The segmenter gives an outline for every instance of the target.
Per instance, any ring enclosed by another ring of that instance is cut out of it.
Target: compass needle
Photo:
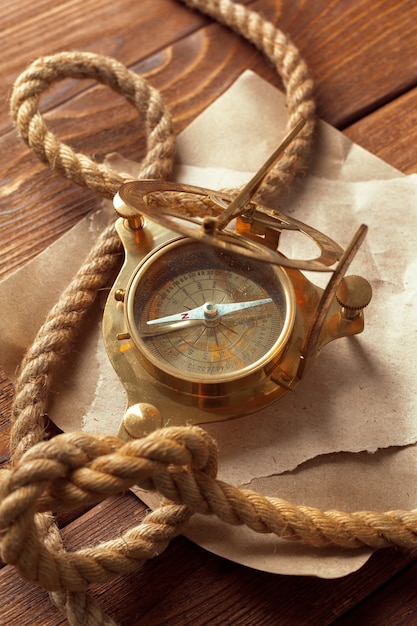
[[[144,265],[132,287],[135,296],[129,303],[128,314],[132,331],[146,358],[157,367],[162,367],[173,374],[191,380],[200,380],[202,371],[205,380],[234,378],[268,360],[271,352],[288,332],[292,322],[290,302],[291,292],[289,281],[282,269],[242,258],[238,255],[200,245],[192,240],[178,240],[165,247],[161,256]],[[197,302],[208,296],[213,299],[193,308],[186,309],[185,293],[188,303]],[[221,351],[227,356],[221,358],[223,371],[217,370],[219,358],[214,356]],[[253,341],[250,355],[244,349],[250,336]],[[174,334],[182,344],[171,341]],[[207,362],[207,353],[212,355]]]

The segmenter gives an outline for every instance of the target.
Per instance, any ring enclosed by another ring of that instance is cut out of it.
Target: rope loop
[[[36,154],[40,160],[64,176],[83,186],[95,191],[103,197],[112,198],[123,183],[131,178],[126,175],[121,174],[106,165],[97,163],[87,156],[76,152],[67,145],[58,141],[54,134],[47,128],[39,111],[40,95],[55,82],[67,78],[83,79],[89,78],[108,86],[128,100],[145,119],[147,134],[147,152],[140,168],[141,178],[162,178],[169,175],[172,168],[175,145],[175,141],[170,114],[164,104],[160,93],[155,89],[141,76],[126,68],[123,64],[112,58],[88,52],[71,51],[38,58],[16,80],[10,102],[11,113],[21,137]]]

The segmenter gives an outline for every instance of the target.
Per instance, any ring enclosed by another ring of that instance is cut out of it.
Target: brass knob
[[[361,315],[361,311],[368,305],[372,297],[372,288],[369,282],[361,276],[352,275],[344,277],[336,293],[336,298],[342,309],[342,315],[347,319],[351,320],[355,319]]]
[[[128,408],[122,420],[118,434],[119,438],[125,440],[137,439],[143,437],[152,432],[162,427],[163,424],[161,415],[158,409],[153,405],[146,403],[137,403]]]
[[[115,209],[119,216],[127,220],[128,225],[130,229],[135,230],[140,230],[143,226],[143,218],[138,210],[129,206],[124,203],[118,194],[116,194],[113,200],[113,204]]]
[[[117,289],[115,292],[114,297],[116,301],[120,302],[124,302],[126,292],[125,289]]]

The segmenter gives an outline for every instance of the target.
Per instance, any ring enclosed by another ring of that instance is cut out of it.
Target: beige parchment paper
[[[415,447],[417,436],[414,356],[417,348],[417,315],[413,306],[416,294],[417,234],[416,216],[417,176],[405,176],[356,145],[322,121],[317,130],[317,147],[309,176],[300,182],[288,201],[272,198],[272,205],[325,232],[344,247],[360,223],[368,223],[369,234],[350,271],[364,275],[373,285],[374,297],[366,316],[366,331],[358,337],[342,339],[326,347],[297,389],[270,407],[252,416],[204,426],[217,440],[220,453],[220,478],[304,505],[351,510],[413,508],[417,501],[413,479],[416,470]],[[285,132],[286,116],[284,96],[249,70],[179,136],[175,179],[216,189],[243,184],[273,150]],[[43,318],[73,274],[111,211],[107,203],[94,215],[86,219],[30,263],[0,283],[4,319],[0,342],[1,363],[12,377],[23,353],[41,324]],[[98,309],[65,371],[61,373],[51,404],[50,417],[64,430],[116,433],[125,408],[124,390],[108,362],[101,340]],[[216,520],[194,516],[186,534],[201,545],[221,555],[256,568],[279,573],[337,577],[355,570],[369,558],[370,551],[317,550],[255,534],[247,529],[226,527]],[[115,156],[110,159],[116,167],[130,170],[136,166]],[[140,497],[152,506],[158,501],[153,494],[139,492]],[[24,306],[16,312],[15,290],[23,294]],[[297,253],[298,242],[287,241],[288,254]],[[323,277],[312,276],[319,283]]]

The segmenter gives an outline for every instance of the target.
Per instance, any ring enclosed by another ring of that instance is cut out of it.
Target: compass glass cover
[[[175,378],[193,382],[214,383],[238,379],[275,361],[285,345],[293,326],[295,313],[294,292],[287,274],[282,268],[246,258],[232,252],[215,248],[187,238],[182,238],[163,246],[149,256],[133,276],[128,291],[126,307],[129,332],[145,364]]]

